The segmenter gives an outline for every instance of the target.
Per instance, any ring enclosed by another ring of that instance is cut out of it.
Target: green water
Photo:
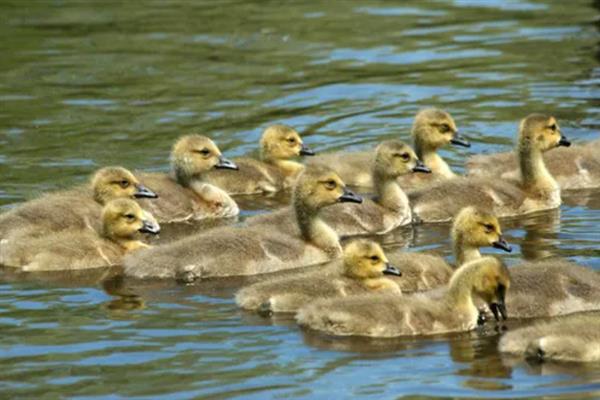
[[[469,150],[450,148],[442,153],[459,172],[468,154],[509,150],[520,118],[536,110],[556,115],[565,134],[576,143],[596,138],[600,120],[599,2],[587,1],[331,1],[148,1],[142,2],[1,0],[0,11],[0,207],[8,208],[41,192],[82,182],[99,166],[117,164],[133,169],[167,170],[169,148],[178,134],[197,132],[211,136],[228,156],[254,153],[262,128],[275,121],[296,127],[312,147],[320,151],[369,147],[385,138],[407,138],[415,111],[424,106],[437,106],[451,111],[464,135],[474,144]],[[501,358],[495,349],[499,335],[492,330],[425,339],[381,340],[335,339],[300,331],[289,318],[265,319],[238,311],[231,297],[242,281],[207,282],[197,286],[134,283],[106,273],[53,276],[16,274],[0,269],[0,398],[270,398],[395,398],[403,396],[446,397],[600,397],[600,366],[513,364]],[[600,270],[600,193],[567,193],[562,210],[504,222],[504,230],[516,251],[506,257],[510,263],[557,254]],[[447,225],[402,229],[388,246],[410,245],[409,251],[427,249],[450,255]]]

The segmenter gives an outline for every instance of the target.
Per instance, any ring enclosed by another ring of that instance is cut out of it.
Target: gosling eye
[[[208,148],[204,148],[200,150],[196,150],[195,152],[201,154],[203,156],[207,156],[211,154],[210,150]]]
[[[288,143],[293,144],[296,142],[296,139],[292,137],[287,139]]]
[[[439,125],[439,128],[438,128],[441,133],[447,133],[451,131],[451,129],[449,125],[444,123],[444,124]]]
[[[550,125],[548,128],[552,131],[556,131],[557,129],[557,125],[555,124]]]
[[[375,262],[377,262],[381,259],[376,255],[374,255],[370,257],[371,260]]]
[[[403,153],[399,156],[405,161],[409,161],[410,159],[410,154],[406,153]]]
[[[325,185],[328,190],[332,190],[336,188],[337,184],[334,180],[329,180],[325,182]]]
[[[134,218],[136,218],[134,214],[126,214],[125,216],[128,220],[132,221],[136,219]]]
[[[494,231],[495,230],[493,225],[491,224],[484,224],[485,231],[486,233],[490,233]]]
[[[121,180],[119,183],[120,186],[125,189],[126,187],[127,189],[130,185],[130,182],[127,180]]]

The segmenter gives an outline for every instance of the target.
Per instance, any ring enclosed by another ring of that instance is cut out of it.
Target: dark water
[[[596,138],[600,120],[598,1],[525,1],[479,0],[381,2],[373,1],[214,1],[81,2],[3,0],[0,4],[0,203],[3,209],[46,190],[78,184],[100,165],[119,164],[132,169],[166,170],[169,146],[179,134],[195,131],[211,136],[229,156],[253,153],[262,128],[278,121],[298,127],[310,145],[319,150],[368,147],[385,138],[407,138],[413,115],[420,107],[433,105],[448,109],[474,145],[471,149],[448,149],[442,153],[459,171],[467,154],[509,150],[519,119],[532,111],[556,114],[565,133],[577,143]],[[498,336],[494,330],[426,339],[368,341],[330,338],[299,331],[289,318],[267,320],[238,311],[230,298],[241,282],[209,282],[197,287],[124,282],[107,272],[74,276],[19,276],[3,270],[0,276],[0,398],[197,398],[336,397],[393,398],[402,396],[471,397],[600,397],[600,366],[528,365],[501,358],[495,350]],[[511,263],[558,254],[600,270],[600,192],[567,194],[562,210],[504,222],[504,229],[517,250],[507,257]],[[410,242],[411,250],[431,249],[449,255],[446,225],[405,229],[386,241],[390,247]]]

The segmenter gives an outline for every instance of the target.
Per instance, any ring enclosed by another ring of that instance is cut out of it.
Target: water
[[[535,110],[556,114],[566,135],[578,143],[597,137],[600,90],[598,1],[406,1],[399,3],[368,1],[257,2],[243,1],[196,2],[180,1],[117,2],[5,1],[0,2],[0,207],[7,208],[44,191],[83,182],[99,165],[120,164],[132,169],[167,170],[169,146],[179,134],[196,131],[213,137],[228,156],[254,153],[262,128],[277,121],[298,127],[310,145],[320,151],[369,147],[385,138],[407,138],[413,115],[420,107],[433,105],[448,109],[474,145],[470,150],[451,148],[442,153],[459,172],[467,154],[508,150],[512,144],[518,119]],[[114,272],[24,276],[2,270],[0,277],[0,398],[197,398],[333,397],[394,398],[402,396],[447,397],[529,397],[554,395],[575,398],[600,396],[600,366],[531,365],[506,361],[494,350],[499,336],[493,330],[441,337],[381,341],[331,338],[300,331],[289,318],[264,319],[237,310],[231,296],[242,281],[210,282],[191,287],[153,283],[144,285],[121,280]],[[600,252],[596,244],[600,233],[600,193],[567,193],[562,210],[503,222],[505,232],[517,250],[506,257],[510,263],[557,254],[600,270]],[[449,255],[446,225],[403,229],[387,246],[410,242],[410,250],[428,249]]]

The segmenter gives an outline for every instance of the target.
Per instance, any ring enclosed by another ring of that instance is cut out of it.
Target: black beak
[[[498,240],[498,241],[493,242],[492,245],[495,248],[501,249],[507,252],[512,252],[512,248],[502,236],[500,236]]]
[[[383,272],[383,274],[388,275],[402,276],[402,273],[396,268],[392,266],[388,263],[386,263],[386,267]]]
[[[156,198],[159,196],[158,195],[146,187],[141,184],[138,184],[135,186],[136,190],[133,197],[138,198]]]
[[[455,145],[469,148],[471,145],[469,141],[458,133],[459,132],[455,132],[454,137],[450,140],[451,144]]]
[[[490,309],[493,314],[496,321],[499,321],[501,316],[503,320],[507,320],[507,312],[505,302],[506,287],[504,285],[500,284],[497,289],[496,293],[497,301],[488,305]]]
[[[156,223],[149,221],[144,220],[143,222],[143,226],[139,229],[139,232],[153,234],[158,234],[160,231],[160,226]]]
[[[302,144],[301,149],[299,154],[302,156],[314,156],[316,153],[314,151],[304,144]]]
[[[566,137],[561,135],[561,137],[558,143],[558,146],[563,146],[568,147],[572,144],[571,143]]]
[[[343,193],[338,199],[339,202],[343,202],[362,203],[363,200],[362,197],[349,190],[346,188],[344,188],[344,192]]]
[[[226,157],[219,156],[218,162],[215,166],[215,168],[220,169],[226,169],[237,170],[239,169],[237,165],[233,162],[225,158]]]
[[[421,160],[417,160],[416,162],[416,166],[411,170],[414,172],[431,173],[431,171]]]

